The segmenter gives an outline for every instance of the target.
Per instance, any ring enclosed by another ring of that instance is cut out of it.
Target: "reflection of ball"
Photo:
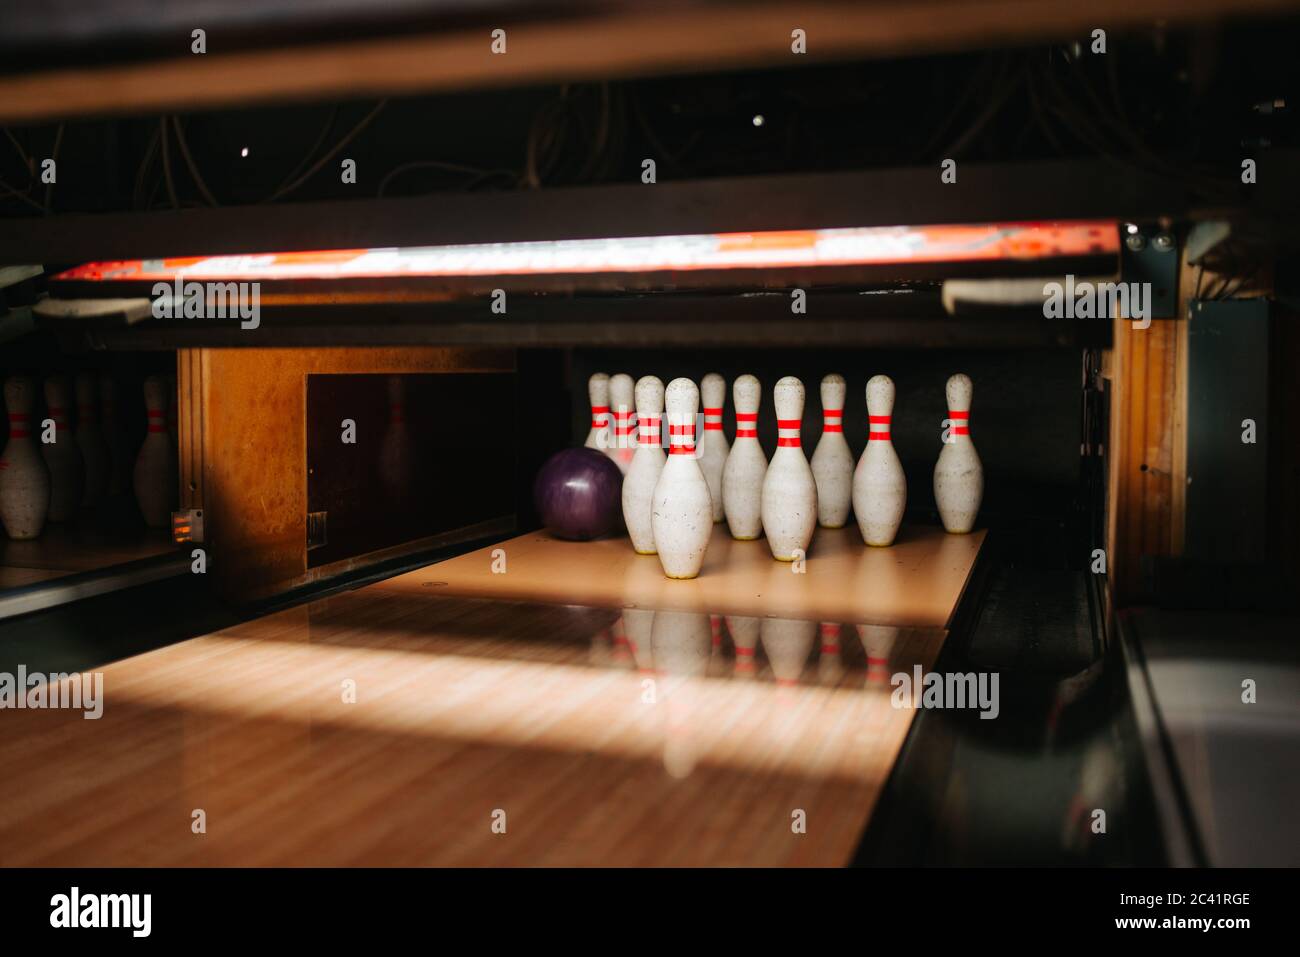
[[[541,467],[534,484],[534,500],[543,522],[550,531],[559,538],[582,541],[596,538],[619,530],[621,525],[621,492],[622,474],[617,466],[605,453],[589,448],[569,448],[556,453]]]

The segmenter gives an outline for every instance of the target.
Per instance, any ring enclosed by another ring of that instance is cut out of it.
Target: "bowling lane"
[[[373,586],[327,598],[106,666],[103,718],[86,721],[77,711],[6,710],[0,764],[13,786],[0,790],[0,865],[840,865],[849,861],[913,717],[912,710],[891,707],[888,674],[932,664],[946,634],[940,629],[810,620],[508,601],[446,595],[435,564],[413,575],[411,588]]]
[[[374,588],[395,593],[420,592],[432,586],[445,594],[533,601],[556,601],[800,618],[946,629],[968,581],[985,537],[985,531],[953,536],[936,527],[903,526],[891,548],[865,548],[857,528],[817,529],[803,565],[774,561],[766,541],[735,541],[720,523],[714,528],[699,577],[688,581],[666,580],[657,557],[636,554],[625,536],[586,542],[563,542],[544,532],[534,532],[378,583]]]

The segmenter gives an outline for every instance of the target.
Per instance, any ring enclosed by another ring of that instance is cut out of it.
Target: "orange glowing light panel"
[[[570,240],[252,254],[87,263],[58,275],[55,279],[88,281],[257,280],[576,274],[949,262],[1028,260],[1118,254],[1120,229],[1115,221],[1076,221],[1072,222],[876,227]]]

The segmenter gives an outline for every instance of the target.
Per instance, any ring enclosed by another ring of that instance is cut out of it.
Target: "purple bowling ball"
[[[621,492],[622,474],[616,464],[605,454],[597,450],[583,447],[564,449],[551,456],[541,468],[534,483],[534,501],[544,524],[555,536],[566,540],[587,541],[622,530]]]

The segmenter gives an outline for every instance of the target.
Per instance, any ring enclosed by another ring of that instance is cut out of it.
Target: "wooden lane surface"
[[[655,613],[650,651],[631,652],[617,637],[632,632],[619,610],[445,597],[430,589],[407,593],[372,585],[106,666],[103,717],[87,721],[76,711],[0,710],[0,768],[11,785],[0,790],[0,865],[842,865],[849,860],[912,719],[912,710],[891,707],[886,674],[931,664],[945,636],[941,630],[843,625],[839,647],[819,648],[810,623],[793,646],[765,636],[754,677],[742,678],[727,623],[713,646],[707,615]],[[786,677],[793,659],[798,682],[774,682],[768,658],[783,657]],[[206,814],[206,834],[191,830],[196,808]],[[347,681],[355,682],[355,704],[342,700]],[[491,830],[498,813],[504,813],[505,834]],[[806,816],[806,834],[791,831],[798,816]]]
[[[414,593],[434,588],[445,594],[518,600],[575,602],[627,607],[666,608],[763,616],[774,615],[945,629],[969,577],[985,534],[949,535],[933,527],[905,527],[892,548],[864,547],[856,528],[816,531],[803,574],[795,574],[790,564],[773,560],[766,541],[733,541],[721,523],[715,527],[700,576],[687,582],[666,579],[657,557],[636,555],[625,536],[592,542],[564,542],[544,532],[534,532],[385,581],[374,587],[390,593]],[[505,574],[493,572],[499,548],[505,557]]]
[[[81,525],[47,525],[41,536],[35,539],[19,541],[0,536],[0,587],[14,587],[78,572],[97,570],[141,559],[169,553],[176,548],[165,531],[143,529],[122,534],[112,534]]]

